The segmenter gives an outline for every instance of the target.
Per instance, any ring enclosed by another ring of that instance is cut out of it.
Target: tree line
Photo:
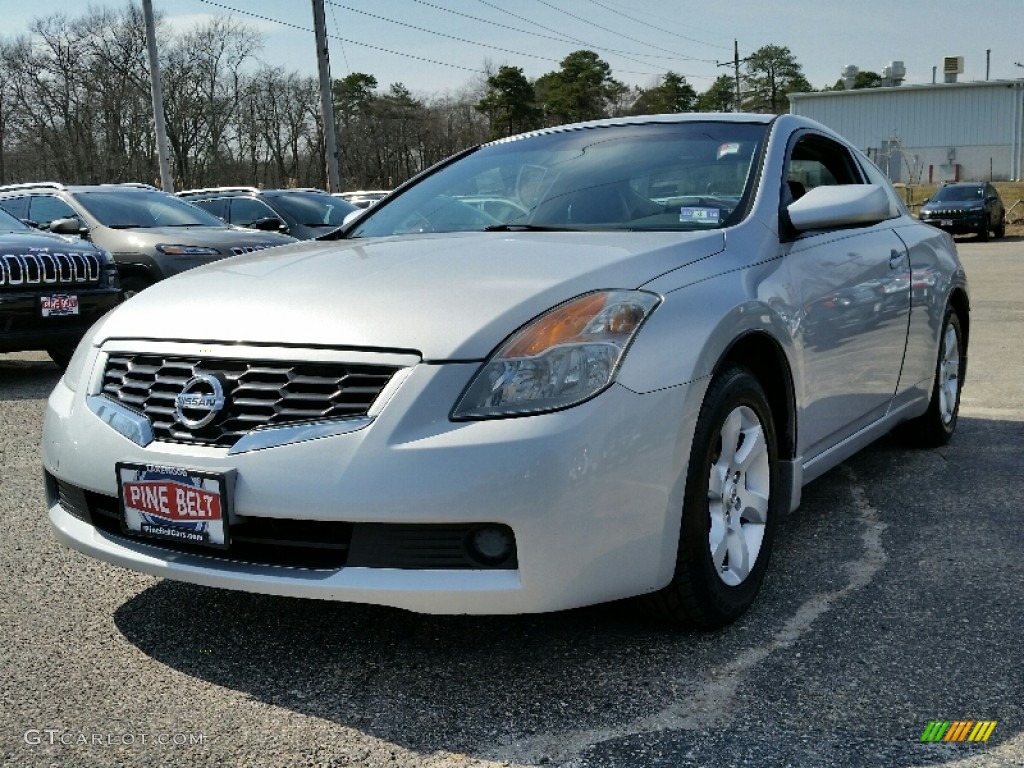
[[[383,89],[372,74],[353,73],[332,84],[345,188],[390,188],[445,157],[485,140],[561,123],[634,114],[704,111],[785,112],[789,92],[813,90],[788,47],[767,45],[746,59],[739,80],[725,73],[701,94],[682,75],[669,71],[649,88],[626,85],[613,77],[612,68],[593,51],[577,50],[560,61],[560,68],[531,81],[519,67],[485,65],[486,74],[456,93],[417,98],[400,82]],[[35,19],[28,34],[0,40],[0,183],[58,179],[64,183],[159,182],[143,14],[132,4],[117,10],[93,9],[79,18],[60,14]],[[324,136],[317,79],[258,62],[262,39],[251,27],[231,17],[220,17],[178,33],[157,20],[167,132],[176,189],[224,185],[326,187]]]

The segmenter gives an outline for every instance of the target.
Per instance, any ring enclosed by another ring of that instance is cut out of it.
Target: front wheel
[[[1001,238],[1005,236],[1006,228],[1006,222],[1004,217],[1001,217],[997,226],[994,230],[994,234],[996,238]]]
[[[781,487],[776,433],[766,395],[758,380],[743,366],[731,366],[713,377],[698,418],[688,469],[675,574],[668,586],[645,599],[652,610],[675,625],[707,629],[719,628],[738,619],[753,602],[763,582],[780,513]]]

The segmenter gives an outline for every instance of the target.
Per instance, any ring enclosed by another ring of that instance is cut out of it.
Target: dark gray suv
[[[0,206],[18,218],[41,229],[60,234],[77,235],[109,251],[116,262],[125,296],[131,296],[159,280],[200,265],[226,257],[296,241],[288,235],[233,227],[200,209],[148,185],[132,184],[67,186],[50,182],[0,186]]]
[[[1005,207],[993,184],[982,182],[962,182],[949,184],[938,189],[921,207],[919,216],[922,221],[953,234],[976,233],[981,240],[987,240],[991,231],[997,238],[1005,236]]]
[[[284,232],[301,240],[316,238],[340,227],[347,215],[358,208],[347,201],[317,189],[279,189],[261,190],[249,187],[218,187],[177,192],[177,195],[223,220],[234,225]]]

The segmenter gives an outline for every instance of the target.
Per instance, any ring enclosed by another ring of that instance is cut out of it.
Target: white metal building
[[[1020,181],[1024,176],[1024,80],[994,81],[914,85],[796,94],[789,95],[792,113],[811,118],[831,128],[864,150],[895,182],[922,183],[962,180]]]

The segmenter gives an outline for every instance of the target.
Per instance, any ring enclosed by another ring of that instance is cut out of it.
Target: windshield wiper
[[[543,232],[574,231],[582,231],[577,228],[536,225],[530,224],[497,224],[484,227],[482,231],[487,232],[500,232],[539,231]]]

